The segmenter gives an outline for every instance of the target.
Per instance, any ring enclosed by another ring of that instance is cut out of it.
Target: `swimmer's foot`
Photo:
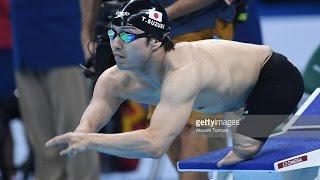
[[[217,163],[217,166],[220,167],[224,165],[228,165],[233,164],[250,159],[259,152],[263,145],[263,142],[257,140],[237,133],[234,133],[233,136],[233,150],[228,153],[224,158]]]

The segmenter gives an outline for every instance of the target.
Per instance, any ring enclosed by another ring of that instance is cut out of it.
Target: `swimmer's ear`
[[[157,50],[161,47],[162,43],[161,41],[155,39],[151,39],[152,51],[156,51]]]

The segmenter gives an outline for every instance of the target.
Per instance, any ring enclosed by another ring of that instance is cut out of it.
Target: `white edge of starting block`
[[[302,154],[285,159],[274,163],[274,168],[276,172],[290,171],[293,170],[306,168],[311,167],[320,166],[320,160],[319,162],[320,156],[320,149],[312,151]]]
[[[309,97],[303,104],[299,109],[284,127],[283,127],[282,131],[286,132],[296,121],[299,117],[307,108],[320,93],[320,88],[317,88]]]
[[[294,126],[289,128],[288,130],[320,130],[320,125],[317,125],[313,126]]]

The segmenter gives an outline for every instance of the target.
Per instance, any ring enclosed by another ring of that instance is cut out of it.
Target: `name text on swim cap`
[[[151,19],[145,18],[147,17],[142,16],[142,21],[147,23],[148,24],[149,24],[157,28],[165,29],[165,25],[161,23],[155,21]]]

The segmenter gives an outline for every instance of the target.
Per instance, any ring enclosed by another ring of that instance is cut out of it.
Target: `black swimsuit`
[[[295,109],[304,92],[304,86],[302,76],[296,67],[288,61],[286,57],[280,54],[273,52],[269,60],[266,62],[261,71],[257,82],[251,93],[249,95],[247,99],[244,114],[244,119],[237,128],[237,133],[245,135],[261,141],[265,142],[268,137],[278,125],[285,121],[288,117]]]

